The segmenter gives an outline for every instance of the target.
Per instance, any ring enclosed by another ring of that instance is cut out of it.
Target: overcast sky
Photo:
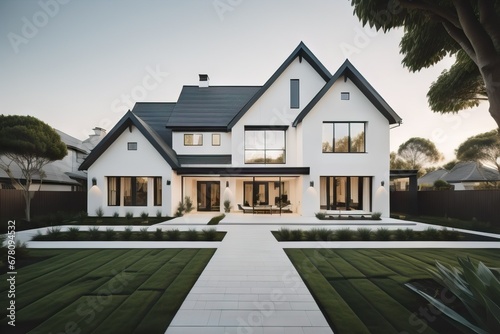
[[[0,93],[0,114],[32,115],[60,130],[80,139],[85,139],[95,126],[110,129],[136,101],[176,101],[183,85],[197,85],[199,73],[209,73],[211,85],[263,85],[302,40],[333,74],[347,57],[362,74],[403,119],[402,126],[391,130],[391,150],[396,150],[401,143],[412,137],[424,137],[434,141],[447,160],[454,159],[454,149],[469,136],[494,129],[497,125],[489,115],[487,102],[477,108],[446,116],[433,113],[428,106],[426,95],[429,86],[452,61],[448,60],[415,74],[402,67],[398,45],[403,31],[394,31],[387,34],[364,28],[354,15],[349,1],[329,0],[41,0],[1,0],[0,5]]]

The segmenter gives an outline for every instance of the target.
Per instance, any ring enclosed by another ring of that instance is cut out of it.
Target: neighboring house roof
[[[82,170],[87,170],[109,147],[120,135],[132,125],[136,127],[146,138],[174,170],[179,166],[176,154],[171,148],[149,124],[129,110],[98,145],[92,151],[87,158],[81,165],[79,169]],[[148,119],[152,124],[154,123],[152,118]]]
[[[449,183],[466,182],[479,182],[496,181],[500,181],[500,174],[497,170],[484,166],[480,163],[470,161],[472,162],[461,162],[454,166],[447,174],[442,177],[442,181],[443,180]]]
[[[65,143],[67,147],[67,148],[75,150],[85,154],[88,154],[89,152],[84,145],[82,141],[63,132],[59,130],[55,129],[55,130],[59,135],[61,139],[61,141]]]
[[[418,179],[418,185],[425,185],[423,184],[429,185],[433,185],[435,181],[439,180],[440,179],[445,175],[449,172],[448,171],[444,169],[440,169],[428,173]]]
[[[335,82],[342,77],[349,78],[368,99],[389,121],[389,124],[401,123],[402,119],[397,114],[368,82],[354,66],[346,58],[346,60],[320,91],[301,112],[293,122],[293,126],[297,126],[318,102],[325,95]]]
[[[256,93],[248,102],[235,116],[228,125],[228,129],[231,129],[239,120],[268,89],[286,69],[294,60],[298,57],[301,62],[304,58],[326,82],[331,78],[331,74],[306,46],[303,42],[301,42],[297,47],[278,69],[270,78]]]
[[[42,182],[44,184],[54,184],[77,185],[81,185],[74,178],[70,177],[69,172],[64,172],[58,165],[53,163],[49,163],[42,168],[45,173],[45,177]],[[10,164],[10,169],[15,179],[20,180],[25,180],[22,172],[18,165],[14,163]],[[10,182],[10,178],[8,174],[0,168],[0,179],[7,180]],[[40,181],[39,175],[34,175],[33,180],[36,184]]]
[[[193,129],[206,129],[222,131],[227,131],[230,122],[250,100],[261,87],[255,86],[212,86],[208,87],[188,86],[184,86],[178,100],[166,125],[168,128],[176,130]]]

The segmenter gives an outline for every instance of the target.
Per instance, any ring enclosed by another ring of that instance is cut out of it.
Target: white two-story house
[[[263,86],[210,86],[208,75],[201,74],[199,86],[184,86],[177,102],[136,103],[132,111],[127,112],[108,134],[90,154],[80,168],[89,172],[88,212],[92,215],[99,206],[106,215],[133,213],[137,216],[142,213],[173,215],[180,201],[189,195],[196,211],[224,211],[223,201],[230,200],[233,212],[261,212],[280,213],[291,212],[307,216],[326,210],[353,210],[365,212],[381,212],[383,216],[389,216],[389,134],[391,125],[400,123],[401,119],[347,59],[333,76],[304,44],[300,44]]]

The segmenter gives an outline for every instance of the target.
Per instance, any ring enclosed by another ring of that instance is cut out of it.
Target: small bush
[[[185,196],[184,201],[185,199],[185,212],[188,213],[192,211],[193,209],[193,203],[190,197],[189,196]]]
[[[128,226],[129,227],[126,227],[122,235],[124,240],[130,240],[132,233],[132,227]]]
[[[162,218],[162,214],[161,210],[157,210],[156,214],[156,218]]]
[[[204,238],[204,240],[208,241],[212,241],[215,240],[216,236],[217,236],[217,232],[215,228],[212,228],[208,229],[204,229],[202,230]]]
[[[386,241],[390,240],[391,232],[389,229],[385,228],[380,228],[376,230],[375,235],[377,240],[380,241]]]
[[[71,240],[78,240],[79,232],[79,228],[77,227],[72,227],[68,228],[68,238]]]
[[[119,213],[115,211],[113,214],[114,219],[115,218],[118,218],[119,217]]]
[[[149,240],[149,236],[148,227],[143,227],[145,228],[141,228],[139,234],[140,240],[144,240],[145,241]]]
[[[149,214],[150,213],[145,212],[144,210],[140,215],[143,220],[143,222],[146,222],[148,220]]]
[[[161,228],[156,228],[156,231],[154,233],[155,239],[159,241],[163,240],[163,232]]]
[[[315,213],[316,218],[322,220],[324,220],[326,217],[326,213],[322,212],[319,212]]]
[[[304,238],[308,241],[316,241],[317,239],[316,233],[316,229],[312,229],[304,231]]]
[[[440,238],[441,240],[448,241],[455,241],[459,240],[459,233],[455,230],[450,230],[446,228],[439,230]]]
[[[225,218],[225,214],[220,214],[222,215],[215,216],[211,218],[207,224],[208,225],[218,225],[221,220]]]
[[[105,232],[105,240],[110,241],[112,241],[114,239],[116,232],[115,233],[114,228],[108,227]]]
[[[440,240],[439,239],[439,232],[437,229],[430,227],[428,228],[422,232],[422,234],[425,240],[432,241]]]
[[[396,229],[398,230],[395,230],[393,235],[394,235],[395,240],[401,241],[405,241],[406,239],[406,234],[405,230],[401,229]]]
[[[97,227],[93,227],[89,228],[89,236],[91,240],[99,240],[100,233],[99,231],[99,227],[95,226]]]
[[[185,206],[183,202],[181,202],[183,201],[179,202],[177,209],[175,213],[175,217],[181,217],[183,216],[186,209],[185,210]]]
[[[410,241],[414,240],[415,238],[415,233],[413,229],[407,228],[405,230],[405,240]]]
[[[290,240],[293,241],[301,241],[302,239],[302,230],[299,229],[295,229],[290,231]]]
[[[369,228],[358,228],[357,230],[359,238],[363,241],[369,241],[371,238],[371,229]]]
[[[231,205],[231,201],[229,200],[225,200],[223,204],[224,204],[224,211],[227,213],[229,213],[232,207]]]
[[[335,235],[339,241],[349,241],[353,239],[354,233],[355,232],[348,228],[343,228],[335,231]]]
[[[61,228],[57,227],[53,227],[48,229],[47,230],[47,235],[50,236],[51,239],[58,240],[60,239],[62,234],[61,232]]]
[[[125,216],[127,220],[131,220],[133,217],[133,212],[129,211],[127,211],[125,215]]]
[[[374,220],[381,220],[381,212],[374,212],[373,214],[372,212],[371,218]]]
[[[99,206],[95,211],[95,213],[98,218],[102,218],[104,216],[104,212],[101,206]]]
[[[171,241],[176,241],[180,239],[180,231],[177,229],[171,229],[166,231],[167,238]]]
[[[77,214],[77,217],[76,217],[80,224],[83,224],[88,217],[88,215],[86,211],[82,211]]]
[[[447,182],[443,180],[436,180],[433,185],[435,189],[440,190],[450,189],[450,184]]]
[[[194,241],[198,240],[198,231],[195,229],[189,229],[189,230],[185,232],[185,240],[188,241]]]
[[[316,233],[318,240],[325,241],[329,241],[333,239],[332,236],[333,232],[331,230],[324,228],[318,228],[316,232]]]
[[[287,228],[281,227],[279,231],[278,230],[278,234],[282,241],[288,241],[290,238],[290,230]]]

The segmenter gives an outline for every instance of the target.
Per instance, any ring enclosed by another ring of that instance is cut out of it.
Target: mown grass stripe
[[[191,289],[201,274],[216,250],[214,249],[199,249],[195,257],[186,265],[184,269],[166,289],[155,304],[149,310],[135,330],[138,333],[156,333],[164,332],[174,317],[176,312],[182,304]]]
[[[378,264],[374,262],[371,258],[358,252],[354,250],[337,250],[338,253],[342,258],[353,266],[367,277],[380,276],[390,276],[396,274],[392,270],[383,265]]]
[[[66,307],[53,315],[30,332],[34,334],[57,333],[90,333],[96,328],[122,303],[126,300],[127,296],[119,295],[115,295],[108,299],[101,303],[95,296],[82,296]]]
[[[286,253],[296,268],[320,307],[325,317],[333,328],[334,332],[342,334],[347,333],[371,333],[365,325],[345,301],[323,276],[301,249],[285,249]]]
[[[342,274],[328,261],[328,259],[323,256],[322,250],[310,249],[306,249],[308,250],[303,250],[304,253],[308,258],[323,275],[327,280],[334,279],[343,278]]]
[[[166,261],[168,261],[179,253],[183,249],[164,249],[158,252],[153,252],[149,254],[144,257],[139,261],[127,268],[127,271],[135,271],[140,272],[144,274],[151,274],[158,270]]]
[[[147,312],[160,296],[162,292],[156,291],[136,291],[124,301],[105,319],[95,329],[92,333],[96,333],[98,334],[103,333],[110,334],[115,333],[119,334],[126,333],[134,333],[134,330]]]
[[[353,284],[351,280],[333,281],[329,282],[333,287],[356,314],[369,330],[372,333],[397,334],[397,330],[385,319],[383,317],[378,310],[371,305],[352,285],[359,281],[357,278]]]

